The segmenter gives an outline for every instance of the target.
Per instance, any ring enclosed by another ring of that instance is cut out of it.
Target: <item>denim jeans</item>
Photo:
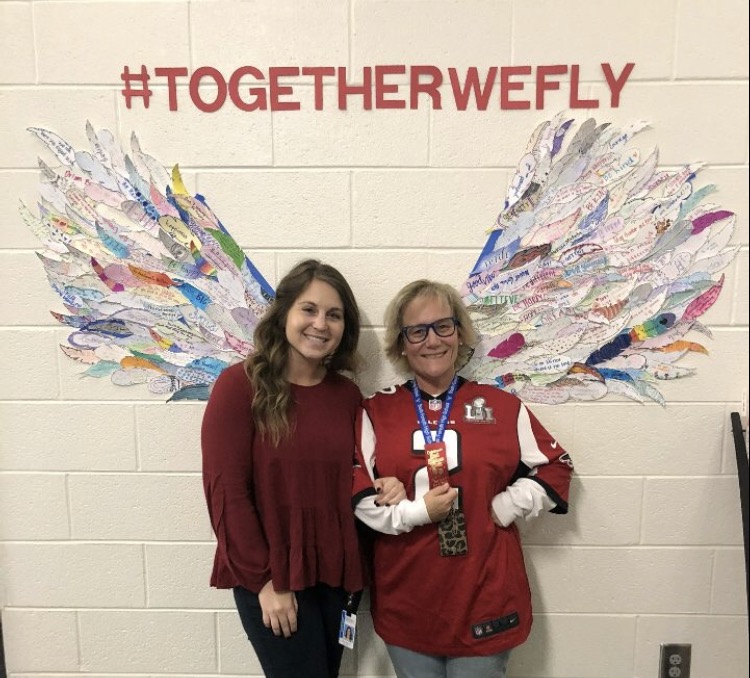
[[[505,678],[510,651],[488,656],[460,657],[448,657],[418,653],[395,645],[386,645],[387,649],[398,678]]]

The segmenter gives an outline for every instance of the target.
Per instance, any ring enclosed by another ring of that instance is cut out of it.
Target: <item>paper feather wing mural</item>
[[[689,352],[708,353],[704,347],[686,337],[691,330],[711,335],[698,319],[716,302],[725,280],[714,276],[731,262],[737,250],[729,245],[734,225],[734,214],[704,200],[716,187],[695,188],[692,184],[700,165],[688,165],[672,172],[658,169],[658,150],[643,155],[630,141],[648,125],[642,122],[620,129],[588,119],[576,129],[572,121],[560,116],[537,127],[510,183],[502,209],[475,266],[460,291],[482,338],[464,374],[516,393],[524,400],[548,403],[597,399],[611,392],[640,401],[648,399],[665,404],[658,387],[659,381],[689,376],[694,370],[676,363]]]
[[[587,119],[575,130],[574,121],[559,116],[538,126],[511,182],[502,209],[475,266],[460,290],[482,338],[464,374],[516,393],[524,400],[552,403],[595,399],[611,393],[663,403],[658,380],[687,376],[694,370],[677,364],[685,354],[707,350],[685,336],[692,330],[710,334],[698,319],[717,300],[725,278],[714,276],[730,263],[737,249],[729,246],[734,223],[733,214],[705,200],[715,187],[693,188],[697,164],[671,171],[659,170],[657,150],[642,157],[630,140],[647,125],[640,122],[622,130]],[[107,376],[117,385],[145,384],[152,393],[171,394],[171,399],[206,399],[211,384],[225,367],[245,357],[252,349],[253,331],[275,293],[200,195],[190,196],[176,167],[169,174],[159,162],[143,152],[134,134],[130,154],[124,154],[108,130],[96,132],[87,124],[91,151],[78,151],[49,130],[31,128],[55,155],[59,168],[41,162],[39,216],[22,206],[23,218],[45,247],[38,253],[51,284],[69,313],[52,315],[73,329],[62,351],[87,366],[84,375]]]
[[[116,385],[145,383],[153,394],[172,394],[173,399],[207,399],[209,387],[223,369],[251,351],[254,328],[273,297],[273,290],[248,259],[200,195],[190,196],[176,166],[170,174],[156,160],[142,152],[134,134],[131,155],[124,155],[108,130],[96,132],[87,124],[91,151],[77,151],[58,136],[44,129],[31,129],[51,150],[61,166],[53,169],[41,160],[39,217],[22,206],[22,217],[46,248],[38,253],[52,288],[59,294],[68,314],[52,313],[62,323],[74,328],[62,350],[71,358],[87,365],[85,375],[110,377]]]

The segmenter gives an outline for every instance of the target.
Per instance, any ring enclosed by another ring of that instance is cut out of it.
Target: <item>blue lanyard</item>
[[[437,429],[433,438],[425,413],[419,388],[415,377],[412,382],[412,394],[415,408],[422,432],[426,443],[437,442],[442,442],[452,406],[458,382],[458,376],[455,375],[448,390],[438,423]]]

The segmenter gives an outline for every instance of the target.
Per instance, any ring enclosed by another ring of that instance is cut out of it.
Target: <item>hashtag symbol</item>
[[[120,77],[125,84],[121,92],[126,101],[126,107],[130,110],[133,97],[142,97],[144,106],[148,110],[152,93],[151,89],[147,87],[150,77],[146,66],[142,64],[140,73],[131,73],[130,68],[126,65]]]

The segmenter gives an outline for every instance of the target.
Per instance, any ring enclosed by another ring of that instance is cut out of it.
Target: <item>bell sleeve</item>
[[[253,450],[254,428],[251,409],[252,393],[249,381],[241,364],[225,369],[215,382],[203,417],[201,433],[203,484],[210,519],[217,541],[217,546],[211,585],[221,589],[240,586],[257,593],[271,578],[268,544],[253,496]]]

